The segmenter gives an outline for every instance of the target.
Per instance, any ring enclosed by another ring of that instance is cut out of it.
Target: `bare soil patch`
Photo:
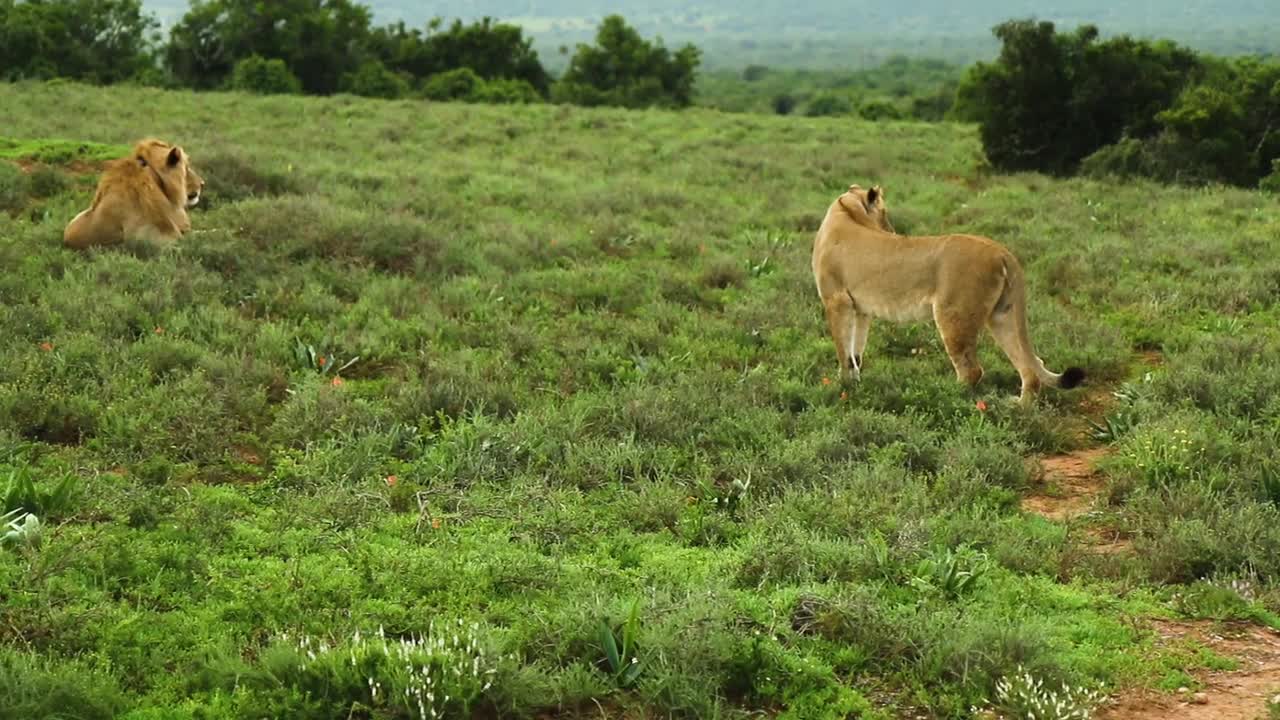
[[[1109,452],[1104,448],[1089,448],[1040,459],[1043,487],[1023,499],[1022,506],[1025,511],[1035,513],[1053,521],[1064,522],[1086,513],[1092,508],[1095,500],[1103,491],[1103,481],[1094,468],[1095,462]]]
[[[1240,663],[1236,670],[1206,672],[1196,678],[1205,686],[1197,691],[1186,690],[1170,695],[1147,691],[1121,697],[1098,712],[1097,720],[1162,720],[1169,718],[1189,720],[1263,720],[1268,717],[1268,701],[1280,693],[1280,632],[1246,623],[1215,623],[1211,621],[1185,621],[1151,620],[1151,624],[1163,643],[1196,642]]]

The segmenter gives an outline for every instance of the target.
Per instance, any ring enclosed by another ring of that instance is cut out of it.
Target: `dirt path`
[[[1096,470],[1096,463],[1110,452],[1107,447],[1084,449],[1044,458],[1039,461],[1041,481],[1037,488],[1021,500],[1022,510],[1059,523],[1074,523],[1086,516],[1097,507],[1098,501],[1105,490],[1105,480]],[[1084,540],[1083,547],[1088,552],[1107,555],[1125,552],[1131,549],[1131,543],[1112,529],[1087,525],[1082,532]]]
[[[1198,678],[1205,686],[1197,692],[1183,691],[1171,696],[1148,691],[1124,697],[1100,710],[1096,716],[1097,720],[1164,720],[1169,717],[1184,720],[1264,720],[1269,717],[1267,703],[1280,694],[1280,633],[1245,623],[1216,624],[1209,621],[1181,622],[1154,619],[1151,624],[1164,644],[1197,643],[1238,662],[1239,666],[1236,670],[1211,672]]]
[[[1175,621],[1152,619],[1146,621],[1156,634],[1160,645],[1180,644],[1205,647],[1240,664],[1236,669],[1198,673],[1196,680],[1204,686],[1195,691],[1187,689],[1171,695],[1148,690],[1122,694],[1097,710],[1096,720],[1268,720],[1268,702],[1280,703],[1280,632],[1248,623],[1216,623],[1209,621]],[[1056,522],[1082,528],[1083,549],[1098,556],[1132,552],[1132,543],[1113,529],[1089,523],[1106,489],[1105,478],[1096,470],[1096,464],[1110,453],[1110,447],[1093,447],[1039,459],[1041,482],[1020,502],[1023,510]],[[1104,415],[1110,403],[1109,393],[1091,393],[1082,403],[1081,410],[1089,414]],[[1164,361],[1158,352],[1141,353],[1139,362],[1153,368]]]
[[[1103,479],[1095,472],[1094,463],[1108,454],[1107,448],[1091,448],[1043,458],[1040,462],[1044,486],[1022,499],[1022,509],[1057,522],[1065,522],[1087,513],[1103,490]]]

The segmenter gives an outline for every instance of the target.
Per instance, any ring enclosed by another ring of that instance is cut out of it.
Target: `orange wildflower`
[[[822,385],[826,386],[831,384],[831,381],[829,377],[824,376],[821,380]]]
[[[52,351],[54,347],[52,343],[46,341],[40,343],[39,347],[42,351],[47,352]]]
[[[431,524],[433,529],[439,529],[441,526],[441,520],[438,518],[433,518]]]
[[[985,401],[979,400],[976,404],[977,409],[981,412],[986,412],[988,408],[987,402],[986,404]]]
[[[156,335],[163,335],[165,331],[163,327],[157,326],[154,331]]]
[[[342,386],[344,383],[343,379],[339,376],[336,376],[332,379],[331,384],[332,386],[337,387]]]
[[[388,475],[385,479],[386,484],[390,487],[394,487],[398,481],[398,476],[394,475]]]
[[[326,364],[326,358],[323,356],[319,356],[317,359],[318,366],[323,368]]]

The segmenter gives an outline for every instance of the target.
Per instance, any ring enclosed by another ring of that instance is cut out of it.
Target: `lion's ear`
[[[182,158],[181,148],[173,147],[167,157],[167,163],[170,168],[175,167],[181,162]]]
[[[881,196],[881,191],[878,185],[873,187],[867,191],[867,203],[870,207],[874,207]]]

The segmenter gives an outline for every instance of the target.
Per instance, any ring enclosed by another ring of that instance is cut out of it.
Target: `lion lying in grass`
[[[854,184],[831,204],[814,240],[812,267],[843,377],[859,380],[871,318],[902,322],[933,318],[959,380],[973,387],[984,375],[976,354],[979,335],[986,326],[1018,372],[1021,380],[1020,402],[1030,402],[1043,385],[1067,389],[1080,385],[1086,373],[1075,366],[1058,375],[1049,371],[1033,350],[1028,331],[1025,275],[1019,263],[1006,247],[990,239],[971,235],[918,236],[897,235],[889,221],[883,191],[878,186],[865,190]]]
[[[191,166],[189,158],[182,148],[157,139],[144,139],[136,144],[131,154],[108,164],[99,182],[90,208],[77,214],[64,230],[64,246],[82,250],[94,246],[119,244],[127,238],[142,237],[163,242],[173,242],[192,228],[187,210],[198,203],[204,182]]]

